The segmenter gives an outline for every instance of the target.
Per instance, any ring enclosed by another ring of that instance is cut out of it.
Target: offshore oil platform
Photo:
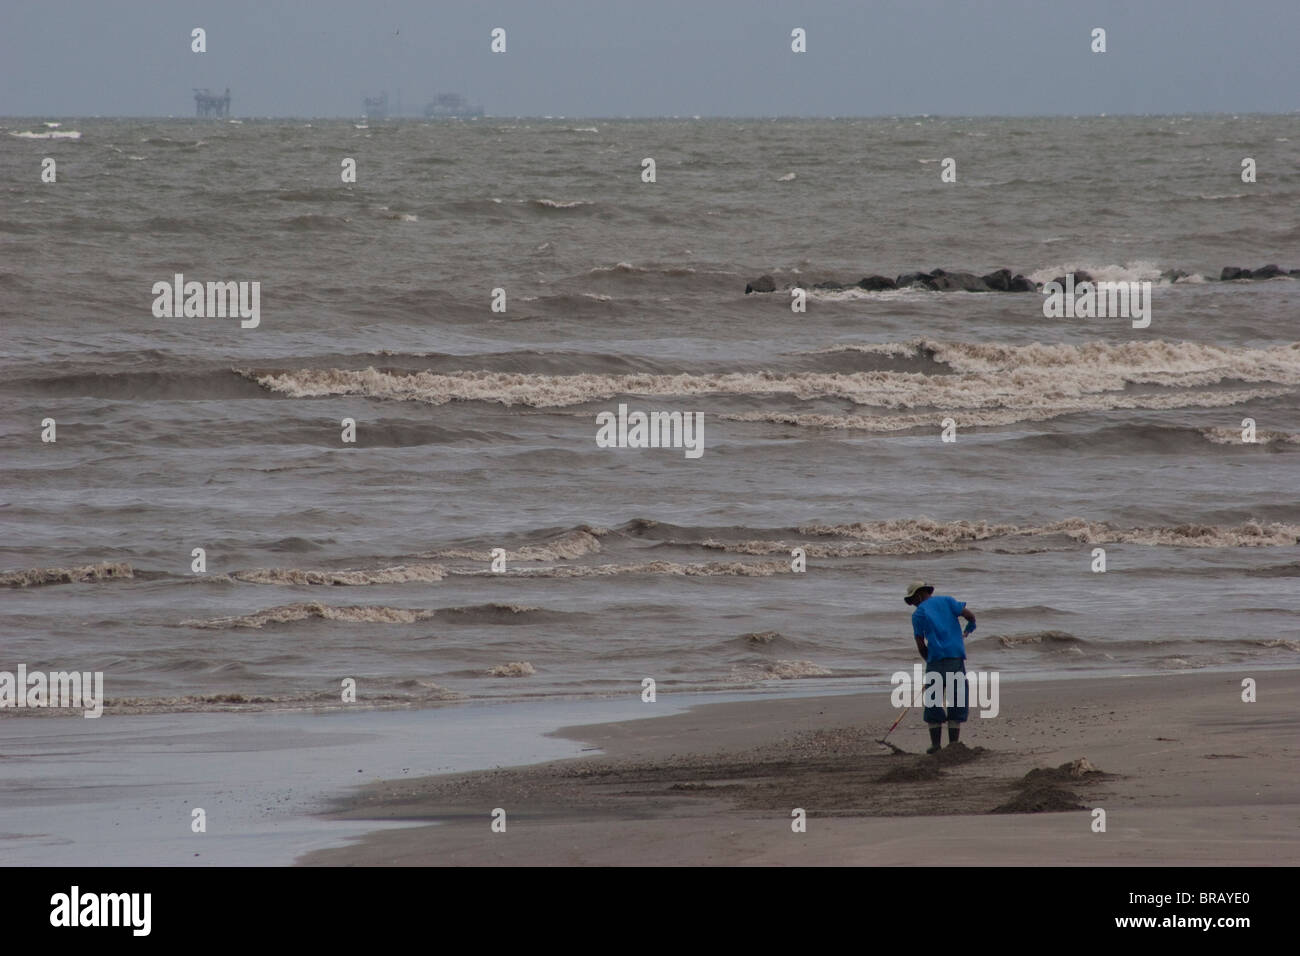
[[[369,120],[383,120],[388,118],[388,101],[387,92],[383,91],[378,97],[363,96],[363,118]]]
[[[486,114],[482,106],[471,104],[466,97],[458,93],[443,93],[435,96],[433,100],[425,106],[423,113],[427,119],[466,119],[482,117]],[[383,91],[377,96],[362,95],[363,110],[362,117],[366,120],[387,120],[390,116],[400,118],[403,114],[401,103],[401,89],[397,93],[397,105],[395,111],[390,112],[387,91]]]
[[[224,95],[215,94],[208,90],[195,88],[194,93],[196,108],[196,117],[229,117],[231,100],[230,89],[226,88]]]
[[[460,119],[484,117],[484,108],[480,105],[471,105],[466,97],[458,93],[443,93],[435,96],[434,100],[425,107],[424,114],[427,119],[453,118]]]

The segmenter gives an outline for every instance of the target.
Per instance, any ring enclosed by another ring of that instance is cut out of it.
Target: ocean
[[[1300,665],[1294,604],[1300,570],[1300,276],[1218,282],[1223,267],[1300,269],[1300,115],[989,119],[683,120],[492,119],[467,122],[0,120],[0,670],[104,672],[105,714],[438,706],[463,700],[642,695],[647,677],[661,693],[875,687],[916,660],[903,588],[918,576],[969,604],[980,622],[967,647],[973,667],[1026,676]],[[938,269],[985,274],[1004,267],[1039,284],[1081,270],[1100,280],[1152,283],[1148,327],[1120,318],[1046,318],[1042,294],[855,288],[859,278]],[[259,317],[157,314],[155,284],[182,281],[259,283]],[[620,409],[697,421],[698,447],[602,447],[597,417]],[[806,312],[793,311],[789,285],[806,289]],[[744,293],[764,273],[777,292]],[[1255,160],[1258,181],[1242,182],[1242,159]],[[41,182],[44,158],[56,161],[57,181]],[[5,707],[5,718],[52,712]]]

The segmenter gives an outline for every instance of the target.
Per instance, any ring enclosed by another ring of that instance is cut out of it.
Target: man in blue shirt
[[[926,683],[937,680],[942,682],[938,700],[939,705],[946,703],[943,689],[950,680],[962,682],[964,695],[969,689],[966,685],[964,638],[976,629],[975,616],[964,604],[948,596],[934,595],[934,588],[922,580],[915,580],[908,586],[904,601],[915,609],[912,615],[914,635],[919,653],[927,663]],[[929,727],[931,746],[926,752],[932,754],[941,748],[943,721],[948,720],[950,746],[959,740],[960,726],[968,717],[968,702],[964,696],[960,698],[961,706],[956,706],[959,699],[954,696],[953,707],[925,706],[922,717]],[[959,617],[967,620],[964,632],[958,624]]]

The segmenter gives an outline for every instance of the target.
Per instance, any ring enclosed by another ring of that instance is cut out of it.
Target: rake
[[[878,742],[891,750],[894,754],[905,754],[908,752],[889,742],[887,738],[899,724],[911,709],[915,706],[922,696],[919,688],[916,697],[902,712],[883,737],[878,739]]]

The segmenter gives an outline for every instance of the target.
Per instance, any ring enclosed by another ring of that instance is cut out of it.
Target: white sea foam
[[[1044,525],[1021,526],[968,521],[942,522],[922,518],[834,525],[813,524],[799,528],[800,533],[815,536],[847,537],[887,544],[901,544],[918,552],[929,550],[958,550],[980,541],[1014,537],[1038,537],[1059,535],[1084,544],[1128,543],[1154,546],[1207,548],[1216,547],[1289,547],[1300,543],[1300,524],[1251,522],[1234,525],[1183,525],[1122,528],[1101,522],[1091,522],[1081,518],[1070,518]]]
[[[699,577],[732,576],[745,577],[765,577],[792,572],[790,561],[760,562],[719,562],[699,564],[687,564],[665,561],[653,561],[641,563],[594,565],[568,565],[539,568],[510,569],[505,575],[546,578],[577,578],[625,575],[661,575]],[[473,576],[499,576],[490,570],[457,571],[451,569],[450,574]]]
[[[535,675],[536,671],[533,665],[526,661],[519,661],[493,666],[488,671],[488,676],[505,677],[523,677]]]
[[[191,619],[180,622],[186,626],[207,629],[248,628],[260,629],[268,624],[290,623],[310,619],[317,619],[355,623],[411,623],[432,618],[434,611],[375,606],[335,606],[314,602],[305,602],[273,607],[245,615],[204,620]]]
[[[536,205],[547,208],[564,209],[570,209],[593,204],[591,202],[578,200],[570,201],[555,200],[544,198],[533,200]]]
[[[447,570],[441,565],[425,564],[421,565],[403,565],[371,570],[308,570],[291,568],[269,569],[260,568],[233,572],[230,577],[239,581],[258,584],[283,585],[363,586],[377,584],[390,584],[414,582],[436,582],[442,580]]]
[[[731,682],[747,682],[778,679],[782,680],[833,675],[832,671],[811,661],[793,660],[778,660],[776,661],[735,665],[730,676]]]
[[[1256,349],[1154,340],[1112,344],[1096,342],[1079,345],[946,343],[917,340],[912,349],[950,367],[957,375],[930,376],[914,372],[868,371],[847,373],[758,371],[703,374],[597,374],[552,375],[480,371],[399,374],[375,369],[302,369],[280,373],[236,370],[269,390],[299,398],[350,395],[433,404],[475,400],[536,407],[564,407],[631,394],[647,396],[749,395],[789,395],[799,399],[836,398],[867,406],[902,409],[1017,410],[1009,421],[1024,420],[1019,411],[1047,410],[1049,418],[1064,409],[1185,407],[1194,404],[1227,404],[1212,397],[1169,394],[1139,397],[1115,394],[1133,384],[1202,388],[1228,381],[1300,385],[1300,343]],[[844,347],[897,355],[897,345]]]
[[[31,587],[67,583],[92,583],[97,581],[130,578],[134,576],[133,568],[128,563],[103,562],[96,564],[72,567],[54,567],[25,569],[6,572],[0,572],[0,587]]]
[[[546,544],[526,545],[514,550],[506,549],[505,558],[506,562],[533,561],[550,561],[571,559],[602,551],[599,536],[608,533],[603,529],[579,529],[566,533]],[[429,553],[428,557],[460,559],[486,562],[492,560],[491,549],[448,549]]]
[[[1212,443],[1223,445],[1243,445],[1242,430],[1238,428],[1211,427],[1202,430],[1201,434]],[[1254,443],[1264,445],[1276,443],[1285,444],[1300,444],[1300,434],[1266,429],[1256,430]]]
[[[82,136],[81,131],[52,129],[43,132],[23,131],[10,131],[9,135],[19,138],[47,140],[58,139],[66,139],[79,140]]]
[[[1126,264],[1064,263],[1050,266],[1028,273],[1027,277],[1036,283],[1043,284],[1070,273],[1087,272],[1096,281],[1117,282],[1158,281],[1163,271],[1162,267],[1148,260],[1138,260]]]
[[[787,554],[795,547],[803,548],[809,558],[835,558],[936,553],[967,550],[982,543],[1018,538],[1036,539],[1058,537],[1075,543],[1096,544],[1128,543],[1148,546],[1202,548],[1221,547],[1291,547],[1300,541],[1300,524],[1250,522],[1237,525],[1185,525],[1124,528],[1074,517],[1045,525],[1018,525],[971,521],[942,522],[925,517],[840,525],[811,524],[798,529],[805,539],[724,541],[709,539],[700,543],[703,548],[748,555]],[[816,539],[829,537],[853,540],[824,542]]]

